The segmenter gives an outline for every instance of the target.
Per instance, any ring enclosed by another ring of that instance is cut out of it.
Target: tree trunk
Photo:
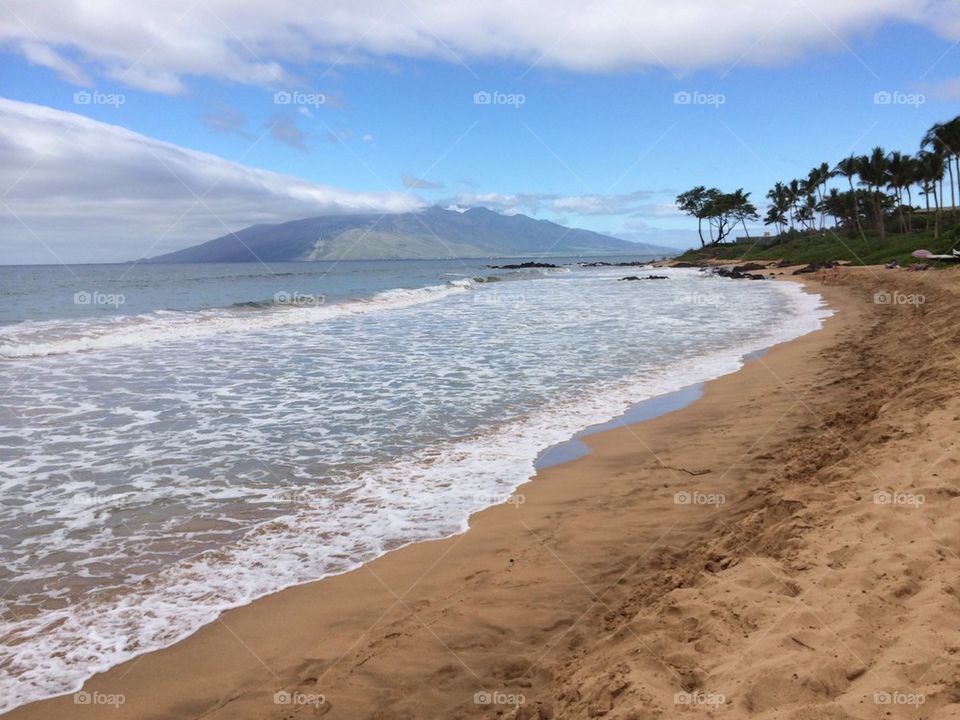
[[[910,187],[910,185],[906,185],[906,190],[908,198],[908,205],[909,209],[908,214],[908,232],[912,232],[913,228],[913,216],[912,193]]]
[[[934,183],[934,201],[936,209],[934,236],[935,239],[939,239],[942,221],[942,209],[943,189],[943,182],[941,177],[940,184],[940,194],[939,199],[936,189],[936,180]]]
[[[701,243],[701,247],[703,248],[705,247],[705,243],[702,232],[702,217],[698,216],[698,230],[699,238]]]
[[[958,192],[960,192],[960,152],[955,156],[955,160],[957,171],[957,178],[956,178],[958,186]]]
[[[852,181],[852,176],[848,176],[848,181],[852,195],[854,207],[854,215],[856,227],[863,241],[866,241],[859,214],[859,200],[856,195]]]
[[[951,202],[951,217],[955,216],[956,210],[956,203],[955,194],[953,166],[948,159],[947,162],[947,166],[950,178]],[[941,192],[941,206],[946,199],[942,196],[942,190]]]

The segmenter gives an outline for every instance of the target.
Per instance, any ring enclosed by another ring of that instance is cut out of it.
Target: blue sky
[[[45,140],[25,141],[21,126],[9,131],[4,156],[15,156],[0,184],[13,187],[0,211],[8,262],[123,260],[189,245],[257,221],[380,207],[403,211],[419,204],[482,205],[680,248],[695,241],[695,224],[672,210],[672,197],[695,184],[747,188],[758,202],[774,182],[804,175],[814,165],[875,146],[914,152],[926,127],[960,113],[956,13],[928,24],[929,2],[916,19],[885,18],[881,7],[867,23],[854,8],[827,24],[819,14],[843,1],[807,9],[803,31],[789,17],[772,31],[761,24],[741,37],[719,38],[720,48],[706,48],[712,36],[678,37],[653,50],[649,36],[621,38],[617,22],[594,31],[625,47],[594,58],[590,46],[518,35],[531,46],[524,58],[487,37],[460,37],[457,30],[428,32],[426,49],[407,39],[380,38],[356,56],[325,37],[325,25],[263,39],[231,31],[209,55],[181,61],[176,53],[143,64],[135,46],[98,57],[86,26],[46,26],[50,18],[37,18],[32,41],[0,38],[0,97],[96,120],[80,133],[91,146],[72,166],[68,147],[61,168],[86,189],[52,188],[35,178],[34,168],[59,159],[43,151]],[[247,182],[231,203],[229,181],[206,196],[204,180],[178,176],[154,149],[144,155],[159,168],[118,167],[116,158],[97,157],[97,134],[121,130],[147,138],[273,173],[278,186],[260,201]],[[254,81],[217,68],[215,55],[226,48],[276,76]],[[293,201],[280,176],[345,192],[330,202]],[[475,92],[513,95],[512,103],[475,104]],[[69,124],[64,115],[32,115],[30,133],[43,123]],[[7,122],[17,123],[22,107],[8,107]],[[284,54],[284,42],[295,44],[305,35],[304,47]],[[799,36],[810,37],[779,55],[779,49]],[[399,17],[416,25],[424,20],[413,11]],[[387,52],[391,41],[404,48]],[[162,174],[173,187],[160,187]]]

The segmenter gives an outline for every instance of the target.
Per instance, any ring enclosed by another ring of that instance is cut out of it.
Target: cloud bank
[[[825,46],[842,50],[845,39],[889,22],[912,22],[954,39],[960,39],[960,5],[954,0],[803,0],[794,3],[759,0],[607,0],[598,4],[573,0],[489,0],[485,2],[439,2],[432,0],[326,2],[312,4],[306,13],[300,0],[274,0],[268,4],[239,0],[88,0],[80,4],[71,0],[6,0],[0,19],[0,43],[80,85],[99,75],[118,83],[162,93],[182,93],[189,75],[271,87],[296,82],[296,67],[317,64],[357,63],[398,57],[437,58],[467,66],[483,60],[512,60],[523,64],[587,72],[602,72],[666,66],[675,72],[710,67],[781,62]]]
[[[355,192],[325,186],[273,172],[248,167],[211,155],[159,141],[122,128],[59,110],[0,98],[0,263],[82,262],[93,258],[118,261],[159,254],[256,223],[276,222],[322,214],[391,213],[420,209],[424,202],[413,194],[401,192]]]

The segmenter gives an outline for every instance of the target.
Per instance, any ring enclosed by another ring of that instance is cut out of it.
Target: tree
[[[896,198],[897,212],[901,232],[907,233],[907,226],[903,211],[903,193],[914,181],[912,157],[899,151],[892,151],[888,156],[887,186],[894,192]]]
[[[859,161],[856,156],[852,155],[837,163],[832,174],[836,176],[842,176],[847,178],[852,199],[857,203],[858,197],[853,186],[853,178],[858,172]],[[866,240],[860,219],[859,207],[854,214],[856,227],[862,239]]]
[[[704,211],[709,199],[708,192],[704,186],[697,186],[677,196],[676,201],[677,207],[684,212],[697,218],[698,222],[698,232],[702,247],[706,246],[702,231],[702,221],[707,217]]]
[[[820,165],[810,170],[806,183],[807,192],[815,194],[817,201],[817,206],[822,205],[825,187],[831,176],[831,172],[828,163],[825,162]],[[823,230],[823,214],[821,211],[820,220],[820,229]]]
[[[764,223],[766,225],[776,225],[778,234],[785,232],[791,205],[788,188],[782,182],[777,182],[774,187],[768,192],[766,196],[770,203]]]
[[[868,186],[869,198],[874,210],[874,219],[876,227],[881,239],[885,239],[884,199],[882,189],[887,185],[888,167],[887,155],[883,148],[878,146],[874,148],[869,156],[863,156],[858,159],[858,173],[861,184]]]
[[[942,202],[938,201],[937,185],[939,181],[941,189],[940,196],[942,200],[942,182],[946,169],[946,160],[941,153],[934,151],[921,151],[918,156],[920,171],[919,175],[924,194],[926,198],[927,210],[927,229],[929,229],[929,213],[930,207],[929,202],[931,194],[934,200],[935,214],[934,238],[939,239],[942,225]]]
[[[730,212],[735,224],[739,222],[743,228],[745,235],[749,238],[749,231],[746,224],[747,221],[755,222],[759,220],[759,215],[757,209],[754,204],[749,201],[750,193],[744,192],[743,188],[739,188],[734,193],[730,194]]]
[[[735,220],[733,213],[735,201],[734,194],[724,193],[716,188],[712,188],[707,191],[707,202],[704,211],[708,219],[712,238],[714,229],[716,229],[716,239],[712,242],[723,243],[726,238],[735,226]]]
[[[944,158],[945,170],[949,173],[950,181],[951,215],[956,213],[956,199],[954,191],[954,178],[952,158],[956,161],[960,152],[960,137],[957,136],[960,131],[958,124],[959,117],[947,123],[935,123],[927,132],[920,143],[923,148],[929,147]],[[941,185],[941,208],[945,199],[943,195]],[[958,161],[958,174],[960,174],[960,161]]]

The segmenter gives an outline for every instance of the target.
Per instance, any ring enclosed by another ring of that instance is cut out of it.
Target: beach
[[[837,278],[802,277],[835,311],[823,329],[774,347],[738,371],[705,384],[702,397],[687,407],[647,421],[587,436],[590,455],[543,470],[503,503],[473,515],[467,533],[403,547],[347,573],[282,591],[230,611],[185,640],[92,677],[79,696],[64,696],[15,709],[10,718],[457,718],[651,718],[693,712],[762,718],[954,717],[958,707],[957,592],[960,510],[956,505],[957,343],[957,272],[911,273],[845,267]]]

